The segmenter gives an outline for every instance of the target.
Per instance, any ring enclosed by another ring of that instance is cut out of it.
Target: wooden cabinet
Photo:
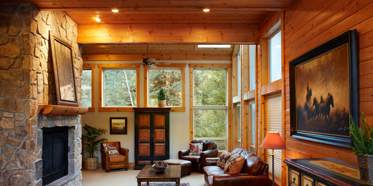
[[[357,165],[346,162],[332,158],[316,158],[314,159],[287,159],[283,161],[288,165],[287,180],[287,185],[290,186],[351,186],[349,185],[358,186],[368,186],[369,184],[360,180],[359,170]]]
[[[134,108],[135,112],[135,169],[142,169],[146,165],[153,164],[161,160],[169,159],[169,122],[170,108]]]

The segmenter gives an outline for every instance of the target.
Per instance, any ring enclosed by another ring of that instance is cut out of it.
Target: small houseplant
[[[102,138],[98,139],[99,136],[106,133],[108,131],[105,129],[99,129],[85,124],[83,127],[84,131],[83,136],[84,140],[85,150],[89,153],[89,157],[86,157],[85,159],[84,166],[85,164],[85,169],[89,170],[93,170],[97,169],[98,165],[98,157],[93,155],[96,150],[98,150],[100,144],[103,142],[107,141],[107,139],[106,138]]]
[[[166,94],[163,89],[160,89],[159,93],[157,99],[158,97],[158,107],[160,108],[164,108],[166,105],[166,101],[167,97]]]
[[[369,124],[367,122],[364,117],[364,111],[362,114],[362,121],[360,127],[357,127],[353,120],[352,116],[350,116],[351,122],[349,129],[350,136],[351,136],[354,147],[352,145],[351,147],[354,152],[352,153],[357,155],[360,172],[360,176],[361,180],[372,182],[373,182],[373,128],[370,128]]]

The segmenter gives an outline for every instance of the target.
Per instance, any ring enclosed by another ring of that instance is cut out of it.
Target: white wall
[[[134,131],[135,130],[134,123],[134,112],[98,112],[99,98],[99,81],[98,66],[95,69],[95,106],[95,112],[89,112],[82,116],[82,124],[87,124],[92,126],[106,129],[110,131],[110,124],[109,117],[127,117],[128,126],[127,131],[127,135],[110,135],[110,132],[106,134],[102,136],[108,139],[108,141],[121,141],[121,146],[129,149],[129,162],[134,162],[134,140],[135,136]],[[189,89],[189,69],[187,65],[186,69],[185,76],[185,95],[186,110],[182,112],[173,111],[170,115],[170,158],[177,158],[177,154],[179,150],[189,148],[189,143],[191,140],[189,137],[190,130],[189,125],[190,120],[189,117],[189,109],[190,107],[189,102],[190,98]],[[141,65],[140,72],[140,107],[144,107],[145,100],[144,99],[144,69]],[[205,60],[201,61],[195,60],[184,60],[172,61],[170,60],[171,63],[219,63],[231,63],[231,60],[223,60],[215,61]],[[131,63],[138,62],[140,61],[84,61],[84,63]],[[101,156],[98,152],[99,162],[101,162]],[[163,59],[162,62],[166,62]]]

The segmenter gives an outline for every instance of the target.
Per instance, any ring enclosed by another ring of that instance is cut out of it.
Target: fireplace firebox
[[[68,173],[68,127],[55,127],[53,128],[43,128],[43,151],[42,155],[43,165],[43,171],[42,182],[44,186],[58,179],[67,175]]]

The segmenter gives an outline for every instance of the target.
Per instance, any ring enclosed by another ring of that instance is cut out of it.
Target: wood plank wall
[[[363,110],[367,120],[372,127],[373,123],[373,28],[371,24],[373,20],[373,15],[371,11],[373,8],[373,0],[315,0],[313,1],[303,0],[293,1],[283,14],[280,12],[275,12],[267,16],[259,27],[260,29],[260,37],[257,49],[258,59],[257,81],[258,85],[257,95],[258,99],[257,112],[257,116],[259,132],[258,145],[265,135],[263,132],[265,130],[263,116],[264,107],[260,107],[263,102],[261,92],[264,91],[262,86],[267,83],[263,81],[262,76],[266,76],[262,69],[265,65],[261,64],[266,54],[261,51],[266,47],[263,38],[272,28],[279,20],[283,21],[282,30],[284,57],[284,73],[282,83],[285,103],[284,112],[284,126],[286,134],[284,137],[287,147],[284,158],[290,159],[299,158],[315,158],[330,157],[357,164],[357,159],[350,149],[301,140],[295,139],[290,137],[290,105],[289,82],[289,62],[294,59],[320,45],[332,39],[348,30],[357,29],[358,33],[359,69],[359,78],[360,114]],[[264,152],[260,148],[259,155],[265,156]],[[283,170],[283,175],[285,175],[286,168],[284,165]],[[282,182],[284,183],[284,176]]]
[[[285,57],[286,113],[286,134],[287,154],[286,158],[307,158],[330,157],[357,164],[357,157],[348,149],[290,138],[289,78],[289,62],[297,57],[318,46],[349,30],[357,29],[359,42],[358,42],[360,74],[359,82],[360,102],[360,114],[363,110],[366,114],[368,123],[373,124],[373,33],[373,28],[371,25],[373,19],[373,15],[371,11],[373,8],[373,0],[345,0],[341,1],[333,0],[315,0],[313,1],[301,0],[290,6],[285,12]]]

